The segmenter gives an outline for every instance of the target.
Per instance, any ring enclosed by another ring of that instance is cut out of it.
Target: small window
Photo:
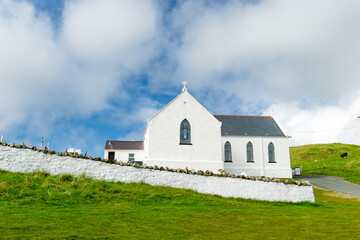
[[[247,162],[254,162],[253,153],[253,146],[251,142],[248,142],[247,147]]]
[[[268,146],[268,151],[269,163],[276,163],[275,158],[275,152],[274,145],[271,141]]]
[[[180,128],[180,144],[191,145],[191,131],[190,122],[189,124],[188,120],[184,119],[181,123]]]
[[[225,147],[224,151],[225,149],[225,162],[232,162],[232,155],[231,148],[231,144],[227,141],[225,144],[224,149]]]
[[[133,153],[129,153],[128,162],[134,162],[135,160],[135,154]]]

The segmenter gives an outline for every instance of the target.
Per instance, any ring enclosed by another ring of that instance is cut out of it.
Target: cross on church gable
[[[183,84],[183,88],[182,91],[186,91],[187,90],[186,85],[189,84],[185,81],[183,81],[182,84]]]

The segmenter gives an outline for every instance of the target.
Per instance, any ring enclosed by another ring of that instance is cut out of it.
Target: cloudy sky
[[[146,122],[150,118],[181,91],[183,80],[187,80],[189,92],[213,114],[262,115],[273,115],[288,135],[292,136],[289,141],[291,145],[334,142],[360,144],[360,88],[360,1],[356,0],[228,0],[211,1],[121,0],[0,0],[0,132],[6,141],[39,146],[42,135],[52,149],[59,151],[72,147],[79,148],[93,156],[102,156],[105,140],[142,140]]]

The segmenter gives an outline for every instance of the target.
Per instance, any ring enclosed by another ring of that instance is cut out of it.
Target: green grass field
[[[335,143],[330,144],[317,144],[293,147],[290,148],[291,164],[292,167],[301,167],[302,171],[301,172],[302,175],[313,174],[319,174],[343,177],[348,181],[355,183],[360,184],[360,146],[354,145]],[[348,153],[348,158],[341,158],[339,154]]]
[[[177,189],[166,187],[154,187],[144,184],[134,184],[114,183],[87,179],[82,176],[75,178],[68,175],[50,176],[45,173],[22,174],[0,171],[0,238],[23,239],[35,238],[43,239],[194,239],[357,239],[360,235],[360,198],[343,198],[325,191],[315,189],[316,203],[288,203],[257,201],[219,197],[197,193],[189,190]]]

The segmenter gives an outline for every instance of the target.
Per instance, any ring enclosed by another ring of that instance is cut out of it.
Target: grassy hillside
[[[300,146],[290,148],[291,163],[292,167],[301,167],[302,171],[302,174],[323,174],[342,177],[351,182],[360,184],[360,146],[336,143],[330,144],[319,144]],[[343,153],[347,153],[349,157],[343,158],[339,157]]]
[[[23,174],[0,171],[0,238],[23,239],[35,238],[46,239],[82,239],[86,238],[99,239],[207,239],[237,239],[245,237],[249,239],[332,239],[336,238],[357,239],[360,234],[360,200],[352,198],[340,198],[336,196],[329,196],[330,193],[315,189],[316,203],[302,203],[298,204],[257,201],[227,198],[196,193],[190,190],[174,189],[167,187],[154,187],[144,184],[132,184],[114,183],[92,180],[82,177],[74,178],[68,175],[50,176],[46,173]]]

